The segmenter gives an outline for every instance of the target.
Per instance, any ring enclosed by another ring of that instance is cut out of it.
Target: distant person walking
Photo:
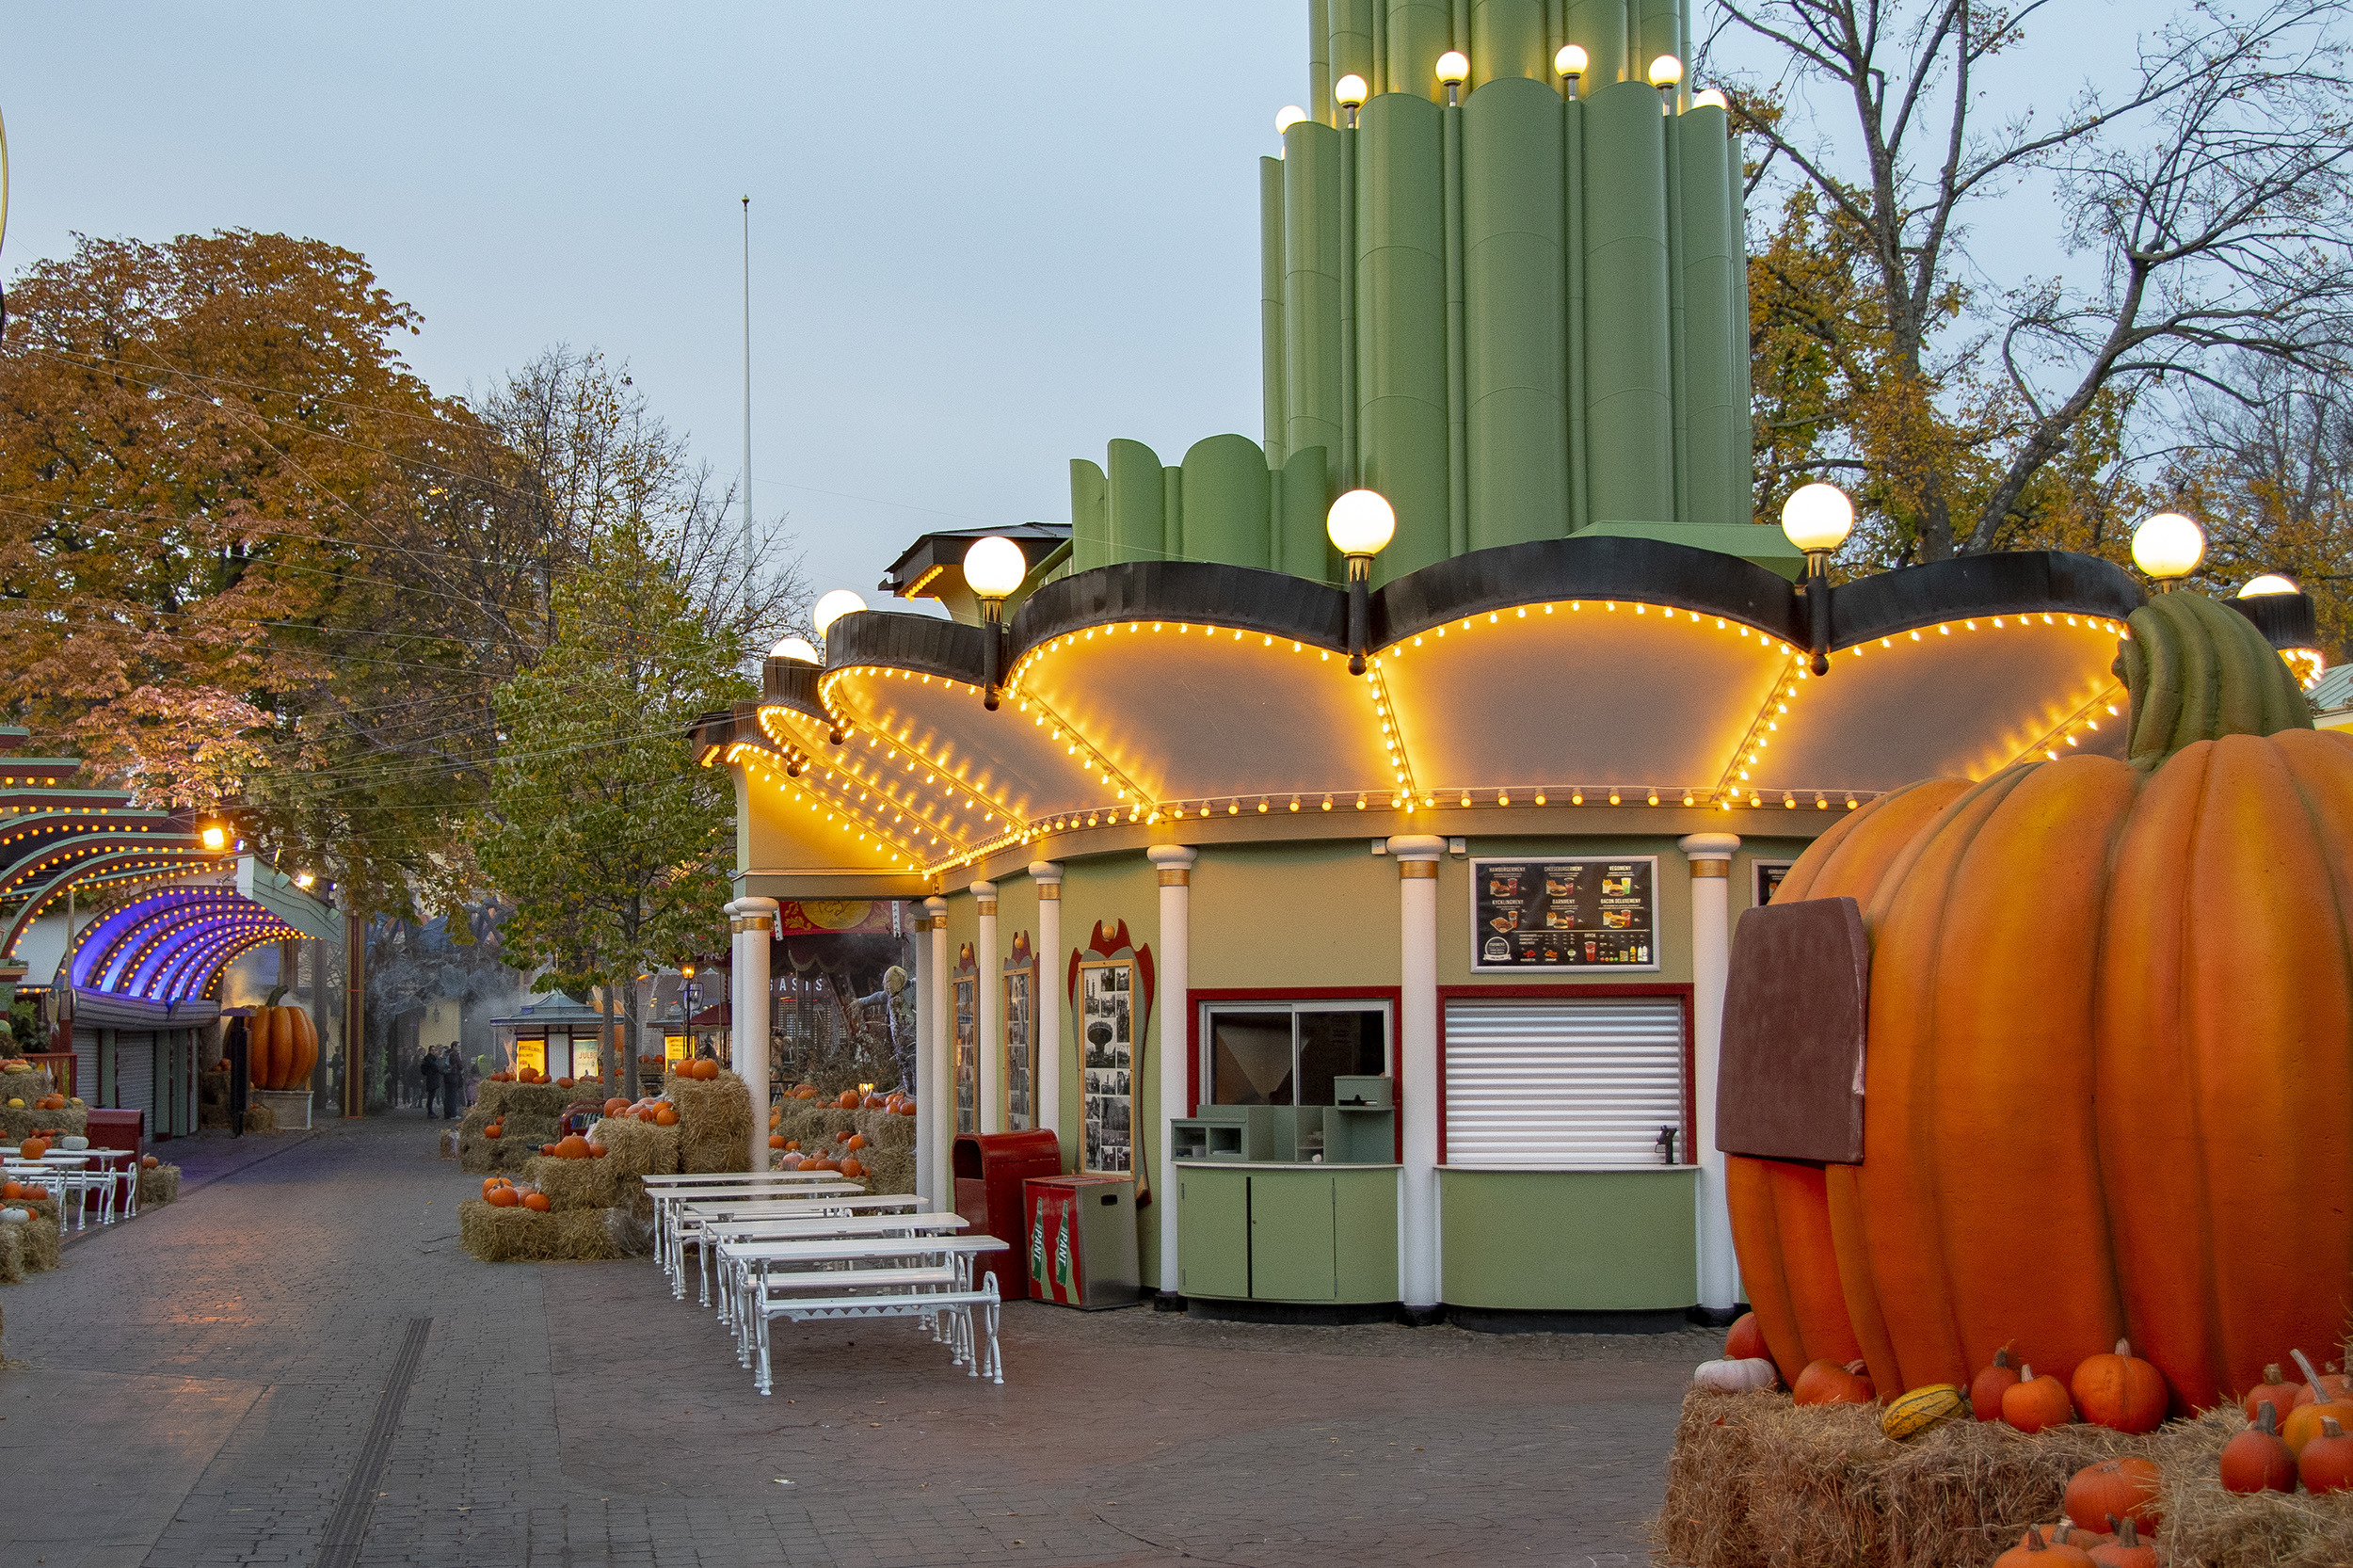
[[[439,1115],[442,1065],[438,1054],[428,1050],[424,1053],[419,1068],[424,1091],[424,1111],[429,1120]]]
[[[446,1101],[446,1118],[455,1120],[463,1114],[465,1081],[465,1067],[455,1042],[447,1048],[443,1064],[444,1093]]]

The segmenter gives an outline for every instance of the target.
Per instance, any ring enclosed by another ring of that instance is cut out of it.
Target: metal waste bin
[[[1008,1301],[1028,1295],[1027,1273],[1019,1251],[1024,1230],[1023,1182],[1031,1177],[1057,1176],[1062,1171],[1058,1139],[1050,1129],[988,1134],[960,1134],[953,1141],[952,1155],[955,1212],[970,1223],[972,1233],[995,1236],[1010,1243],[1007,1252],[982,1256],[979,1268],[996,1277],[1000,1297]]]
[[[1130,1176],[1080,1175],[1031,1178],[1025,1185],[1029,1212],[1029,1288],[1036,1298],[1089,1311],[1129,1305],[1141,1297],[1134,1182]]]

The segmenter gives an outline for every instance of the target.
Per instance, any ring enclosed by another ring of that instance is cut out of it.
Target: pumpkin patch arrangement
[[[1763,1349],[1789,1397],[1759,1382],[1728,1398],[1720,1369],[1688,1398],[1659,1528],[1668,1560],[1708,1567],[1903,1563],[2344,1565],[2353,1551],[2353,1379],[2313,1368],[2296,1345],[2334,1345],[2345,1331],[2353,1256],[2353,735],[2316,731],[2288,669],[2246,616],[2195,593],[2170,593],[2134,612],[2115,666],[2129,694],[2124,760],[2077,753],[2015,765],[1979,782],[1931,780],[1879,797],[1833,824],[1788,871],[1773,902],[1852,898],[1868,939],[1860,1160],[1848,1163],[1728,1156],[1726,1180],[1737,1253]],[[2067,1521],[2019,1535],[2064,1495]]]
[[[812,1085],[801,1085],[771,1110],[769,1139],[772,1167],[782,1170],[820,1170],[857,1182],[875,1192],[911,1192],[915,1184],[914,1148],[916,1128],[913,1099],[895,1091],[822,1093]]]

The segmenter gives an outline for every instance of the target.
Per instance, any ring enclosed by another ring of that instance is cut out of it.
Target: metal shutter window
[[[72,1049],[76,1059],[76,1086],[78,1095],[91,1107],[100,1107],[109,1103],[103,1097],[98,1074],[99,1042],[96,1027],[76,1024],[72,1031]]]
[[[117,1032],[115,1051],[116,1087],[120,1095],[118,1108],[147,1112],[150,1128],[153,1126],[155,1105],[156,1037],[153,1032],[123,1030]]]
[[[1659,1128],[1677,1128],[1679,1157],[1684,1115],[1684,1022],[1681,1000],[1673,997],[1540,1000],[1451,999],[1447,1002],[1445,1037],[1446,1160],[1449,1166],[1482,1168],[1630,1166],[1659,1163]]]

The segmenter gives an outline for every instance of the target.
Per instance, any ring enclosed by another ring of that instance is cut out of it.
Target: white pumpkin
[[[30,1211],[23,1208],[9,1207],[0,1209],[0,1224],[18,1224],[28,1223],[32,1217]]]
[[[89,1144],[88,1136],[69,1135],[59,1139],[59,1145],[62,1150],[69,1152],[81,1152],[88,1149]]]
[[[1773,1388],[1777,1382],[1777,1368],[1771,1360],[1763,1358],[1719,1359],[1702,1364],[1695,1370],[1693,1381],[1695,1386],[1713,1392],[1735,1393]]]

